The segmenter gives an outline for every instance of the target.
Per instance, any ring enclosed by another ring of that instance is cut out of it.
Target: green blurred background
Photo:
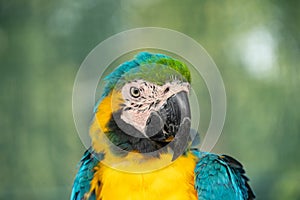
[[[73,83],[81,62],[97,44],[115,33],[135,27],[154,26],[169,28],[185,33],[202,44],[212,57],[221,71],[226,88],[228,101],[227,116],[223,133],[214,151],[232,155],[241,161],[245,166],[258,199],[300,199],[300,158],[298,149],[300,144],[300,89],[300,1],[296,0],[285,1],[273,0],[258,1],[218,0],[106,0],[58,0],[46,1],[30,0],[24,1],[14,0],[8,1],[0,0],[0,92],[0,128],[1,132],[0,147],[0,199],[69,199],[73,178],[76,172],[76,166],[84,150],[75,128],[72,116],[71,101]]]

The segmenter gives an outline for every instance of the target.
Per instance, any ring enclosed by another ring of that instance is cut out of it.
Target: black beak
[[[174,160],[179,157],[183,153],[187,146],[188,142],[191,123],[191,116],[189,103],[187,94],[185,91],[181,91],[168,99],[158,112],[153,112],[150,116],[147,121],[145,132],[148,137],[152,140],[157,142],[166,143],[170,143],[170,146],[174,152],[172,160]]]

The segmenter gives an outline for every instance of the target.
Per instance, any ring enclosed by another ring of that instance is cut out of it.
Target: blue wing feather
[[[75,178],[70,199],[73,200],[80,200],[84,199],[85,194],[89,192],[90,188],[90,183],[93,177],[94,173],[94,168],[98,163],[99,161],[103,159],[103,155],[101,154],[97,155],[97,158],[93,152],[91,151],[93,150],[89,149],[84,154],[81,160],[81,165],[79,169]],[[95,199],[95,195],[94,194],[90,196],[89,200],[93,200]]]
[[[193,152],[199,160],[196,165],[195,170],[195,187],[197,191],[198,196],[198,200],[211,200],[215,199],[236,200],[250,200],[256,198],[247,182],[248,178],[244,174],[245,172],[241,164],[230,156],[223,155],[221,156],[214,154],[203,152],[197,150],[193,150]]]

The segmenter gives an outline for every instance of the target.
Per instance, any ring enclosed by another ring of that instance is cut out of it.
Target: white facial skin
[[[161,86],[142,80],[137,80],[126,84],[122,87],[122,95],[124,99],[124,106],[122,114],[121,119],[127,123],[133,126],[147,137],[145,134],[145,128],[147,120],[150,115],[152,111],[157,111],[161,108],[163,104],[165,104],[168,98],[182,91],[189,93],[190,84],[186,82],[174,81],[170,83],[167,83]]]

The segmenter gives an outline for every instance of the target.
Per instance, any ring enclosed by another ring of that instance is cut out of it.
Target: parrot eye
[[[131,87],[130,89],[130,93],[132,97],[136,98],[140,96],[140,92],[138,88],[136,87]]]

